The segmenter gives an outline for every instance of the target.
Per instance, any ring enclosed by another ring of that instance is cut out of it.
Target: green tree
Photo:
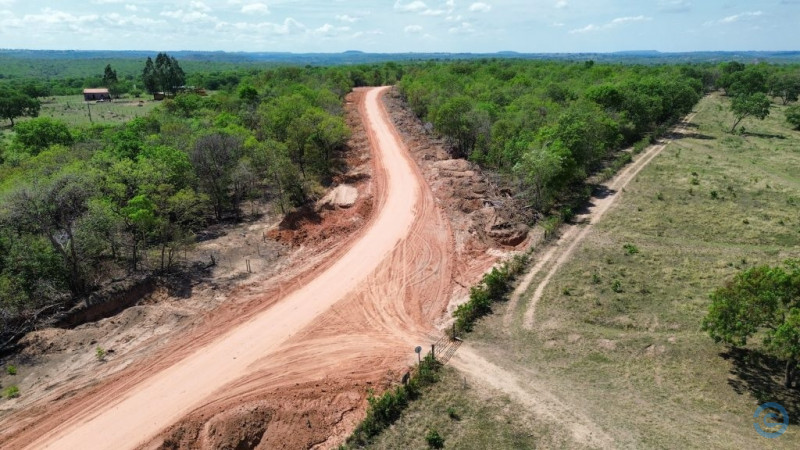
[[[15,125],[14,120],[19,117],[27,116],[32,117],[37,117],[40,111],[41,103],[35,98],[33,98],[21,92],[0,87],[0,117],[11,122],[12,127]]]
[[[784,383],[788,388],[792,385],[793,373],[800,355],[800,260],[787,260],[784,267],[759,266],[740,273],[731,281],[711,294],[712,303],[702,325],[714,340],[735,346],[745,346],[750,337],[758,334],[763,336],[766,350],[777,357],[786,360]]]
[[[111,65],[109,64],[105,67],[102,80],[103,86],[107,87],[110,93],[113,97],[118,98],[120,93],[119,90],[119,82],[116,71],[112,69]]]
[[[47,238],[56,252],[60,255],[69,274],[69,287],[73,294],[82,294],[87,287],[83,264],[84,259],[76,239],[76,232],[79,222],[88,210],[88,202],[92,195],[92,185],[87,177],[67,172],[56,175],[52,180],[23,187],[15,192],[8,201],[9,219],[21,230],[41,235]]]
[[[800,129],[800,105],[795,105],[788,107],[785,111],[785,115],[787,122],[794,126],[795,129]]]
[[[57,144],[67,146],[73,145],[74,139],[69,128],[64,122],[46,117],[42,117],[19,123],[15,128],[15,134],[13,142],[27,149],[30,153],[34,155],[51,146]]]
[[[148,93],[153,94],[157,93],[159,89],[159,84],[158,80],[156,76],[155,67],[152,59],[148,57],[145,64],[142,75],[142,80],[146,90]]]
[[[781,98],[783,105],[787,105],[788,103],[797,101],[800,95],[800,73],[794,72],[790,72],[788,73],[779,73],[772,76],[769,81],[769,87],[770,93],[774,96]]]
[[[771,101],[766,94],[760,93],[736,95],[731,102],[731,110],[734,114],[735,120],[730,132],[733,133],[738,125],[746,118],[751,116],[761,120],[765,119],[770,114]]]

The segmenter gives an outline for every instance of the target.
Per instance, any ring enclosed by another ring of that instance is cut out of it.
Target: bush
[[[616,293],[622,293],[623,291],[621,283],[619,280],[615,280],[612,282],[611,289]]]
[[[17,374],[17,369],[14,365],[10,365],[10,363],[6,368],[6,370],[7,374],[13,376]]]
[[[623,247],[627,254],[631,255],[639,253],[639,248],[632,244],[625,244]]]
[[[454,407],[448,407],[447,412],[450,419],[458,421],[460,420],[460,415],[459,415]]]
[[[7,387],[3,392],[3,396],[8,399],[16,398],[19,397],[20,393],[19,388],[15,385],[14,385]]]
[[[358,446],[367,446],[372,439],[395,422],[401,416],[402,412],[408,405],[410,400],[414,400],[420,395],[421,389],[438,381],[441,364],[434,357],[429,354],[419,364],[415,373],[406,384],[387,391],[379,397],[375,397],[370,393],[368,400],[369,405],[365,419],[356,427],[353,433],[347,440],[347,444]]]
[[[787,122],[791,124],[795,129],[800,129],[800,105],[794,105],[786,108],[785,114]]]
[[[104,361],[106,357],[107,353],[105,349],[99,346],[97,346],[95,350],[95,355],[97,360],[100,361]]]
[[[439,434],[436,430],[429,430],[425,437],[427,443],[430,448],[436,449],[440,449],[444,447],[444,440]]]
[[[471,331],[475,321],[481,317],[490,313],[492,303],[504,299],[510,288],[510,284],[522,271],[527,263],[527,255],[518,255],[513,258],[492,269],[489,273],[485,274],[482,280],[478,285],[471,288],[469,300],[454,311],[453,315],[456,320],[456,327],[461,330]]]

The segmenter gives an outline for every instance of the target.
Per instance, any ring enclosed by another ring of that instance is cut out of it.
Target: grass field
[[[708,294],[742,269],[758,264],[777,264],[789,257],[800,257],[800,132],[790,130],[778,105],[766,121],[745,120],[746,135],[727,134],[733,121],[724,98],[713,96],[702,100],[688,133],[671,144],[629,184],[614,208],[599,222],[568,263],[555,274],[538,305],[533,331],[522,328],[522,317],[527,306],[525,296],[516,308],[511,332],[502,331],[505,306],[497,307],[494,315],[482,321],[467,339],[485,358],[513,373],[535,370],[537,382],[572,407],[586,415],[612,437],[616,448],[800,448],[800,394],[781,386],[783,365],[758,352],[756,344],[750,351],[728,352],[726,347],[714,343],[699,327],[709,304]],[[768,440],[755,433],[753,414],[759,403],[776,400],[788,409],[792,424],[782,437]],[[404,436],[436,418],[423,415],[403,422],[389,435]],[[528,430],[538,447],[558,447],[558,440],[541,428]],[[532,448],[531,444],[483,439],[490,448]],[[499,424],[479,423],[486,435]],[[526,295],[530,296],[538,283],[535,279]]]
[[[49,117],[60,120],[72,126],[95,124],[108,124],[123,123],[137,117],[145,116],[159,103],[146,98],[139,99],[121,99],[110,102],[85,102],[82,95],[49,97],[43,100],[39,117]],[[10,131],[10,122],[3,120],[2,124],[6,132]],[[15,122],[22,122],[31,118],[21,117]]]

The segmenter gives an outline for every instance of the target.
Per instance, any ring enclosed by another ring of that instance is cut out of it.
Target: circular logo
[[[762,404],[758,407],[753,416],[756,420],[754,426],[757,432],[762,436],[766,438],[776,438],[784,434],[788,427],[789,421],[789,416],[785,408],[780,404],[772,402]]]

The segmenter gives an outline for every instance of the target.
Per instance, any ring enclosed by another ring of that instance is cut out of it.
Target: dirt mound
[[[317,210],[325,209],[348,208],[352,207],[355,203],[359,196],[358,191],[355,187],[344,184],[342,184],[333,189],[321,199],[317,202],[316,206]]]

